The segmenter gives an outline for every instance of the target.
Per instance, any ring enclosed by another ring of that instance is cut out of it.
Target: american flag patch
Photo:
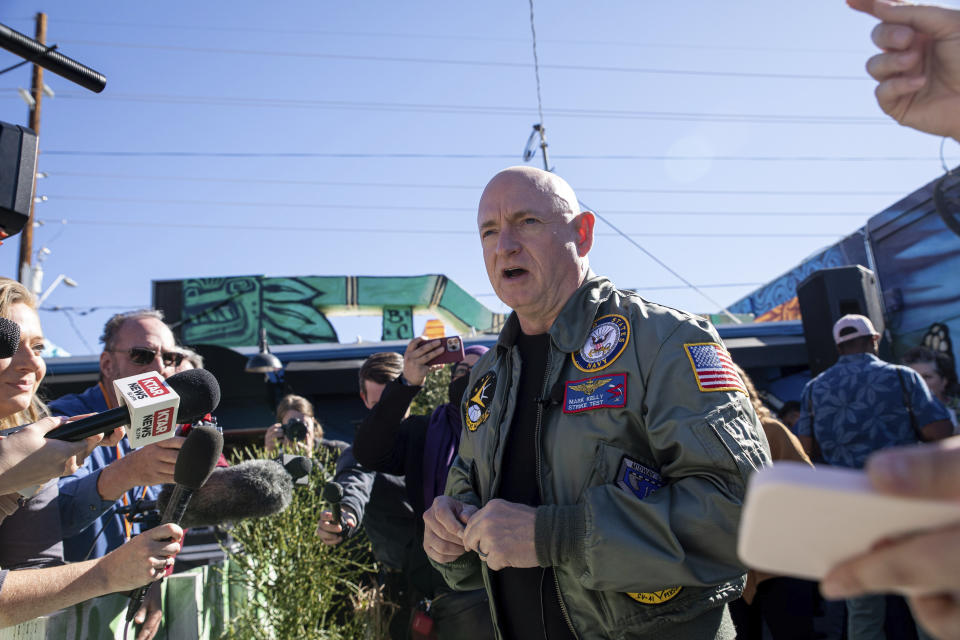
[[[705,392],[714,391],[736,391],[747,394],[744,384],[735,370],[728,352],[720,345],[716,343],[698,343],[694,344],[685,344],[684,348],[687,354],[694,372],[697,383],[701,391]]]

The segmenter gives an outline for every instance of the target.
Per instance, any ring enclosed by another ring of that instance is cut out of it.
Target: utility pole
[[[548,146],[545,135],[545,128],[541,123],[533,125],[533,128],[535,132],[539,133],[540,141],[540,147],[542,152],[542,156],[544,168],[545,171],[550,172],[551,170],[549,164],[547,148]]]
[[[32,255],[32,248],[35,200],[31,200],[29,218],[20,236],[19,265],[19,281],[30,287]],[[29,126],[39,137],[40,127],[41,103],[43,95],[43,68],[35,63],[33,66],[31,91],[34,103],[29,112]],[[35,39],[42,44],[46,45],[47,18],[46,14],[41,12],[36,15],[36,22]],[[33,193],[36,194],[36,174],[33,178]]]

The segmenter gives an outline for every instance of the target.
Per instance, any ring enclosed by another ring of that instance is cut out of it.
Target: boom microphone
[[[220,389],[216,378],[206,369],[193,369],[176,374],[166,379],[166,383],[180,396],[180,403],[176,418],[176,423],[192,423],[211,412],[218,406],[220,399]],[[130,409],[125,405],[65,424],[47,433],[45,437],[75,442],[99,433],[108,433],[118,427],[130,424]]]
[[[0,317],[0,359],[10,358],[16,353],[19,347],[20,339],[20,326],[15,322],[6,318]]]
[[[105,87],[106,79],[102,74],[70,58],[35,40],[4,25],[0,24],[0,47],[88,89],[97,93],[101,92]]]
[[[271,460],[248,460],[233,466],[216,468],[204,486],[195,493],[180,522],[183,527],[213,526],[250,518],[259,518],[279,513],[288,507],[292,499],[293,483],[291,476],[278,462]],[[158,496],[157,503],[158,508],[165,510],[176,490],[172,485],[165,485]]]
[[[202,426],[191,429],[181,448],[175,464],[174,475],[175,485],[170,497],[164,508],[161,524],[171,523],[180,524],[189,503],[194,493],[200,489],[209,478],[221,455],[223,443],[223,437],[220,431],[211,426]],[[144,599],[150,585],[146,585],[133,592],[127,612],[126,622],[131,621]],[[190,370],[185,373],[203,370]]]

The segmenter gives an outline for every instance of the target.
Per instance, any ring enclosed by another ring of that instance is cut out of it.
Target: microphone
[[[309,476],[312,470],[313,466],[312,460],[308,457],[304,456],[298,456],[284,453],[278,456],[275,461],[283,466],[292,479],[295,485],[304,486],[309,485]]]
[[[106,78],[100,73],[65,56],[45,45],[0,23],[0,47],[88,89],[97,93],[101,92],[105,88]]]
[[[0,317],[0,359],[11,358],[18,350],[20,342],[20,326],[15,322],[6,318]]]
[[[221,455],[223,444],[223,436],[216,428],[203,426],[192,429],[183,444],[176,460],[174,472],[175,485],[171,496],[164,509],[161,524],[172,523],[179,524],[194,493],[200,489],[211,475]],[[126,616],[127,624],[132,619],[142,603],[150,585],[145,585],[132,593]]]
[[[220,389],[216,378],[206,369],[193,369],[176,374],[166,379],[166,383],[180,396],[180,403],[175,422],[180,423],[194,422],[211,412],[218,406],[220,399]],[[130,409],[125,405],[65,424],[47,433],[46,437],[74,442],[99,433],[108,433],[119,426],[130,425]]]
[[[193,498],[178,522],[185,528],[205,526],[213,526],[250,518],[259,518],[279,513],[288,507],[292,499],[293,481],[289,473],[278,462],[271,460],[248,460],[230,467],[215,468],[205,485],[193,494]],[[177,490],[173,485],[165,485],[158,496],[157,507],[165,511]]]
[[[341,538],[346,538],[352,527],[347,526],[342,519],[342,512],[341,503],[343,496],[343,487],[338,483],[334,481],[328,481],[323,487],[321,496],[323,500],[331,505],[331,512],[334,522],[341,525],[342,529],[340,533]]]

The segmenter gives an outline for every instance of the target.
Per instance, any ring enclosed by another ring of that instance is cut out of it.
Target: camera
[[[305,441],[310,428],[305,421],[299,418],[292,418],[281,426],[284,437],[291,442]]]

